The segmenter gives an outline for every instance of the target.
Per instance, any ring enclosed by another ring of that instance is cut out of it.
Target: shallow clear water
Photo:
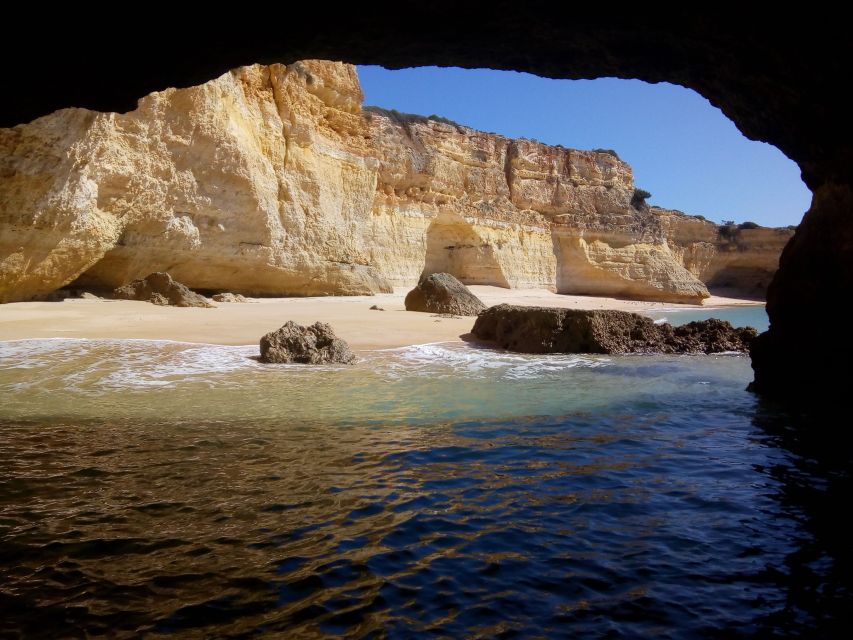
[[[752,374],[744,356],[617,357],[525,356],[450,344],[365,353],[355,367],[268,366],[253,360],[257,347],[226,347],[162,342],[49,340],[0,343],[0,631],[30,636],[332,637],[763,637],[769,634],[831,636],[847,614],[851,594],[847,529],[830,521],[850,489],[850,461],[839,451],[828,461],[789,436],[795,418],[761,405],[744,389]]]
[[[649,316],[660,322],[668,322],[674,325],[681,325],[689,322],[714,318],[729,321],[734,327],[747,326],[752,326],[760,332],[766,331],[769,327],[769,318],[764,305],[750,305],[736,307],[699,309],[673,309],[647,312]]]

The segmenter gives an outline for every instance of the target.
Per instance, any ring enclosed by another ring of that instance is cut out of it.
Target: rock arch
[[[16,98],[0,102],[0,126],[11,126],[70,105],[117,112],[133,109],[139,97],[168,86],[189,86],[217,76],[228,69],[253,62],[287,62],[311,57],[399,67],[429,64],[519,70],[554,78],[591,78],[609,76],[676,83],[695,89],[730,117],[747,137],[772,143],[801,166],[803,178],[814,194],[812,206],[784,253],[767,298],[772,327],[753,351],[757,390],[788,396],[839,391],[848,387],[852,375],[831,373],[833,366],[848,370],[853,351],[841,313],[829,321],[814,312],[829,300],[848,299],[853,291],[853,125],[846,96],[852,47],[845,22],[821,11],[777,13],[770,18],[762,7],[694,13],[687,8],[654,9],[644,5],[616,12],[610,8],[534,2],[459,3],[442,0],[412,4],[378,1],[369,5],[341,5],[332,11],[306,3],[226,23],[195,16],[185,23],[152,10],[148,17],[137,16],[132,29],[116,20],[115,29],[107,29],[86,15],[16,16],[24,37],[3,42],[4,82]],[[809,337],[844,335],[828,349],[816,349]]]

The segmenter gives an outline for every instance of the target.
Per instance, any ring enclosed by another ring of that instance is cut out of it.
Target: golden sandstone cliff
[[[343,295],[389,291],[394,285],[413,285],[423,272],[447,271],[468,284],[548,288],[558,292],[607,295],[666,301],[698,301],[708,295],[707,285],[762,296],[791,230],[727,228],[674,211],[631,205],[634,189],[631,167],[607,152],[579,151],[480,132],[448,122],[361,106],[363,98],[354,66],[339,63],[306,60],[295,64],[243,67],[200,86],[151,94],[132,112],[120,115],[69,108],[12,129],[0,129],[0,302],[31,299],[72,283],[79,287],[111,288],[158,270],[193,288],[273,295]]]

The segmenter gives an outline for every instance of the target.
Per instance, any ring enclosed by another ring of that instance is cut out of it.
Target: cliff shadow
[[[737,297],[762,301],[766,300],[767,290],[775,272],[747,266],[729,265],[718,271],[707,283],[709,291],[714,295]]]
[[[488,285],[511,288],[496,254],[496,247],[481,237],[470,223],[460,216],[440,215],[429,226],[426,233],[426,248],[425,263],[422,276],[442,272],[449,273],[465,284]]]

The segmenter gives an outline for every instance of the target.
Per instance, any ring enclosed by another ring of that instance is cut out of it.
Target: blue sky
[[[770,227],[798,224],[812,196],[801,180],[798,167],[773,146],[747,140],[722,113],[694,91],[666,83],[655,85],[636,80],[601,79],[589,81],[552,80],[515,72],[428,67],[391,71],[375,66],[359,66],[358,70],[367,104],[411,113],[442,115],[467,126],[512,137],[525,137],[578,149],[611,148],[633,166],[636,185],[653,193],[649,203],[702,215],[711,220],[753,221]]]

